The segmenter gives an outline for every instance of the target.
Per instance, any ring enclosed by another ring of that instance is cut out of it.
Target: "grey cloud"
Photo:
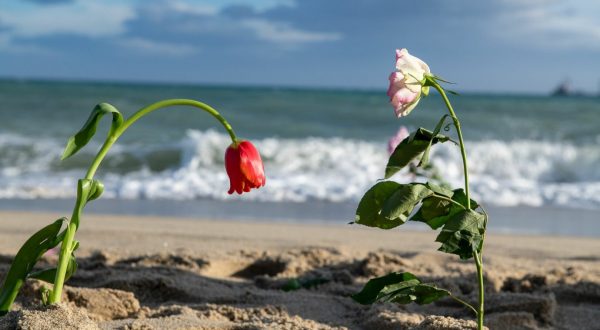
[[[35,3],[41,5],[51,5],[58,4],[71,3],[75,1],[73,0],[25,0],[32,3]]]

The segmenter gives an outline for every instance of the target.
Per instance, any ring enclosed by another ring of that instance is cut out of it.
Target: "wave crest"
[[[471,189],[475,198],[484,203],[507,206],[522,205],[562,205],[593,208],[600,208],[600,169],[596,166],[600,161],[600,151],[593,145],[579,145],[530,140],[501,141],[497,140],[467,141],[470,164]],[[268,179],[266,186],[242,197],[248,199],[267,201],[358,201],[364,192],[382,176],[387,159],[386,144],[359,140],[311,137],[303,139],[285,139],[269,138],[253,141],[261,151]],[[113,148],[98,174],[105,184],[107,198],[155,199],[241,198],[227,196],[228,180],[223,167],[223,152],[230,142],[228,136],[211,131],[190,130],[182,140],[160,145],[120,144]],[[0,134],[0,198],[61,198],[74,196],[76,179],[82,176],[98,144],[87,146],[78,156],[61,164],[58,159],[64,145],[52,139],[34,140],[23,136]],[[433,147],[431,161],[451,185],[460,187],[463,183],[461,158],[456,146],[446,144]],[[392,178],[399,182],[408,182],[412,178],[405,172],[401,172]]]

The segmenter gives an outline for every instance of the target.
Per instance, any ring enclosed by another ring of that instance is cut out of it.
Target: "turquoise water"
[[[81,176],[101,141],[100,137],[71,160],[61,163],[59,158],[67,138],[79,129],[96,103],[109,102],[128,115],[145,105],[166,98],[193,98],[210,104],[227,117],[239,135],[253,140],[263,155],[268,179],[266,188],[240,198],[272,202],[299,202],[314,201],[355,203],[370,185],[383,176],[383,168],[387,160],[386,141],[402,124],[411,129],[422,126],[432,129],[444,111],[439,97],[430,96],[408,117],[396,120],[384,91],[320,90],[223,86],[211,86],[2,81],[0,85],[0,199],[73,197],[75,180]],[[600,98],[554,98],[541,96],[489,95],[465,95],[451,98],[463,124],[471,164],[472,190],[476,198],[489,205],[510,206],[600,208]],[[99,173],[106,186],[105,198],[149,200],[240,199],[226,194],[228,183],[223,168],[223,153],[228,144],[227,136],[210,116],[190,109],[174,108],[154,113],[135,124],[111,152]],[[434,148],[432,158],[435,165],[455,187],[463,184],[458,150],[449,144]],[[401,173],[393,179],[404,183],[412,179],[408,173]],[[104,135],[109,123],[102,123],[99,134]]]

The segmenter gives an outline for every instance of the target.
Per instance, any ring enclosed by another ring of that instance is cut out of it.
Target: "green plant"
[[[92,138],[102,117],[106,115],[113,116],[110,129],[103,144],[90,165],[84,178],[78,181],[76,202],[70,219],[62,218],[43,228],[28,239],[15,256],[0,291],[0,315],[6,314],[10,309],[23,283],[28,279],[38,279],[54,285],[51,290],[47,289],[42,290],[42,301],[47,304],[60,302],[64,283],[78,270],[75,253],[80,243],[74,239],[79,226],[85,204],[100,197],[104,189],[103,183],[93,177],[107,153],[120,136],[134,123],[144,116],[159,109],[174,106],[186,106],[205,111],[216,119],[227,131],[232,141],[227,150],[225,161],[231,184],[230,194],[238,187],[238,193],[250,191],[250,188],[258,188],[264,185],[265,179],[261,157],[249,141],[238,140],[231,126],[215,109],[204,103],[187,99],[170,99],[155,103],[141,109],[125,120],[119,111],[112,105],[105,103],[98,104],[92,111],[88,119],[80,130],[70,138],[62,156],[63,161],[73,155],[86,145]],[[33,271],[35,265],[45,252],[61,244],[58,266],[38,271]]]
[[[419,59],[402,50],[397,52],[397,71],[391,74],[388,93],[398,116],[404,116],[414,109],[420,98],[428,95],[430,87],[434,88],[441,96],[448,111],[439,121],[433,131],[421,128],[413,132],[398,145],[391,155],[385,170],[384,178],[388,179],[417,159],[419,167],[429,164],[430,149],[434,144],[452,142],[459,145],[463,164],[464,180],[464,189],[458,188],[453,190],[430,183],[418,183],[400,184],[393,181],[380,181],[366,192],[359,203],[356,213],[355,223],[383,229],[391,229],[410,221],[425,222],[432,230],[440,230],[435,242],[440,242],[439,251],[456,255],[461,259],[473,259],[476,269],[479,291],[479,304],[475,307],[469,303],[455,296],[449,291],[424,283],[411,273],[394,273],[368,281],[360,293],[354,294],[353,299],[362,304],[371,304],[377,301],[394,302],[404,304],[414,302],[418,304],[427,304],[446,297],[450,297],[464,305],[475,313],[479,330],[483,328],[484,312],[484,293],[482,253],[488,216],[478,203],[470,198],[467,157],[460,122],[446,94],[440,83],[445,81],[429,72],[429,67]],[[450,118],[458,139],[457,144],[448,136],[439,133],[446,124],[446,120]]]

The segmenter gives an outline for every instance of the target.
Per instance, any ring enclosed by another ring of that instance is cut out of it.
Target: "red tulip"
[[[264,172],[264,167],[259,152],[251,142],[247,141],[242,141],[237,143],[232,143],[227,149],[225,155],[225,163],[226,171],[230,179],[230,188],[228,192],[231,195],[234,191],[240,194],[244,192],[248,192],[253,188],[259,188],[265,185],[266,180]]]

